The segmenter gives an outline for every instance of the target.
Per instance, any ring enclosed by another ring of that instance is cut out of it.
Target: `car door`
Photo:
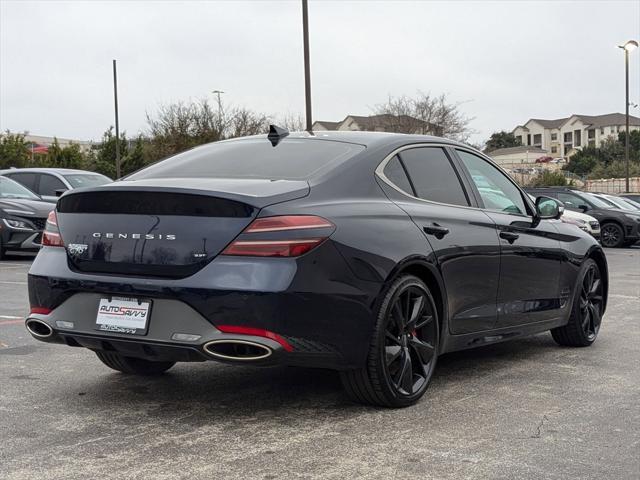
[[[484,213],[496,223],[501,247],[500,278],[498,293],[498,328],[509,327],[551,319],[560,315],[561,297],[569,292],[560,292],[560,279],[562,255],[558,232],[552,221],[546,220],[539,221],[533,214],[533,208],[523,193],[507,175],[486,159],[463,149],[456,149],[456,153],[475,187],[475,192],[483,206]]]
[[[495,225],[481,210],[474,208],[475,200],[468,193],[445,148],[433,146],[404,147],[394,156],[381,165],[381,175],[386,182],[394,186],[387,195],[409,215],[425,236],[425,253],[433,251],[446,288],[449,316],[449,330],[454,334],[477,332],[493,328],[497,319],[496,297],[499,279],[500,248]]]
[[[38,192],[44,200],[52,202],[56,202],[58,198],[56,191],[61,190],[66,190],[69,188],[56,176],[51,174],[45,173],[41,173],[39,183]]]

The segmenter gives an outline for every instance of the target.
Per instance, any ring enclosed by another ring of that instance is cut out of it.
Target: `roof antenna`
[[[289,135],[289,131],[283,128],[278,127],[274,125],[269,125],[269,132],[267,136],[268,139],[271,143],[273,147],[277,146],[282,139]]]

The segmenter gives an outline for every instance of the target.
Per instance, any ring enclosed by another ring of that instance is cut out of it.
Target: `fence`
[[[601,179],[587,180],[584,186],[584,190],[595,192],[601,192],[613,194],[621,193],[626,191],[626,183],[625,178],[611,178],[607,179]],[[640,177],[630,177],[629,182],[629,192],[640,192]]]

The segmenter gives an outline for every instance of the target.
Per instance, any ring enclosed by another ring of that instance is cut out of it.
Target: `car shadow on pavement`
[[[110,406],[117,408],[123,405],[144,409],[146,414],[160,417],[192,414],[200,421],[207,417],[213,420],[222,413],[236,417],[253,416],[258,412],[271,412],[291,408],[301,411],[310,410],[314,412],[361,411],[368,408],[353,404],[343,392],[338,374],[333,371],[307,368],[230,366],[211,362],[193,364],[179,364],[165,374],[157,377],[139,377],[113,373],[98,363],[92,371],[90,378],[76,384],[82,391],[67,394],[80,395],[84,404],[96,402],[103,408]],[[473,380],[478,375],[497,375],[501,370],[514,368],[521,362],[534,362],[558,348],[548,334],[440,356],[429,397],[438,394],[438,390],[453,382],[457,384]]]

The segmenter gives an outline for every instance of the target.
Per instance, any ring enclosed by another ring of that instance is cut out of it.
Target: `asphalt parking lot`
[[[0,263],[0,479],[183,478],[481,478],[504,479],[523,478],[640,479],[640,247],[607,251],[611,278],[610,301],[598,342],[588,349],[559,348],[548,334],[441,357],[430,389],[419,405],[401,410],[367,408],[350,403],[344,395],[336,373],[311,369],[234,367],[211,363],[177,365],[166,375],[154,379],[123,376],[104,367],[90,351],[36,342],[25,330],[22,319],[28,308],[26,285],[29,257],[15,256]]]

